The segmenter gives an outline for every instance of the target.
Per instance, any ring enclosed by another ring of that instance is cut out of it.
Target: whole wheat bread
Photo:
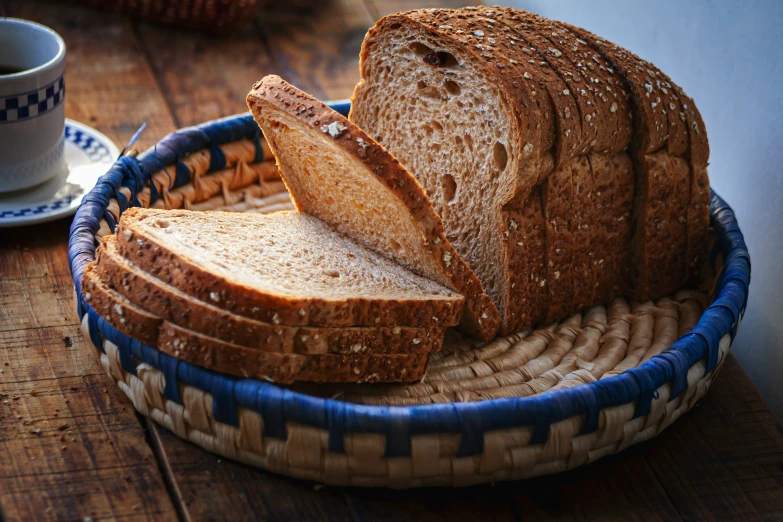
[[[93,263],[86,268],[83,277],[82,293],[87,303],[112,326],[121,332],[177,358],[209,369],[237,376],[257,378],[280,383],[290,383],[298,381],[327,382],[408,382],[420,379],[425,372],[428,354],[314,354],[310,355],[272,352],[235,345],[193,331],[163,319],[136,305],[107,285],[99,276]],[[438,333],[437,345],[442,343],[443,330],[432,330]]]
[[[193,297],[239,315],[277,325],[298,326],[385,326],[444,327],[456,325],[461,315],[463,300],[462,296],[427,279],[411,273],[402,267],[338,234],[317,219],[302,213],[284,212],[264,215],[220,212],[164,211],[151,209],[131,208],[124,213],[118,226],[116,243],[118,253],[145,272]]]
[[[439,349],[440,334],[431,335],[432,328],[392,327],[346,327],[338,328],[276,325],[237,315],[187,294],[145,272],[117,253],[114,236],[107,236],[98,250],[96,270],[99,277],[113,289],[133,303],[159,317],[189,330],[233,344],[273,352],[310,354],[329,353],[425,353]]]
[[[478,276],[503,315],[504,332],[573,311],[613,295],[631,294],[644,300],[692,283],[706,250],[708,185],[706,166],[708,150],[703,124],[691,100],[660,71],[632,54],[585,31],[511,8],[428,9],[383,17],[366,35],[360,58],[361,79],[354,92],[350,118],[391,151],[421,183],[443,219],[447,237]],[[563,194],[579,194],[578,200],[555,201],[549,178],[576,165],[580,176]],[[532,248],[520,231],[533,231],[545,221],[544,248]],[[662,171],[649,175],[648,155],[661,152],[666,156]],[[655,195],[676,190],[687,196],[656,203]],[[546,138],[550,120],[558,123],[553,142]],[[682,121],[687,122],[689,144],[685,147]],[[583,250],[587,244],[598,247],[583,259]],[[535,103],[543,91],[550,103]],[[641,268],[629,275],[625,263]],[[565,118],[566,107],[579,124]],[[628,228],[629,203],[634,225]],[[685,226],[670,221],[680,215]],[[633,183],[628,182],[631,155]],[[518,267],[530,268],[521,278]],[[547,295],[533,289],[533,280]],[[564,90],[557,96],[558,81]],[[592,280],[587,287],[580,278]],[[548,213],[558,219],[546,221]],[[581,212],[589,204],[594,210]]]
[[[494,337],[500,322],[498,310],[483,289],[481,283],[445,237],[442,222],[417,180],[390,154],[373,139],[344,117],[311,96],[272,75],[256,83],[247,98],[247,103],[277,159],[281,175],[298,210],[313,215],[349,237],[403,265],[410,270],[463,294],[465,301],[460,327],[467,333],[486,341]]]

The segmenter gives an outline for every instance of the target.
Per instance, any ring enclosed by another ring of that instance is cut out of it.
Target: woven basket
[[[112,12],[124,14],[156,22],[172,24],[190,28],[211,31],[224,31],[231,30],[251,22],[262,5],[269,3],[269,0],[68,0],[69,2],[81,4]]]
[[[265,212],[293,208],[258,129],[249,115],[241,115],[174,132],[138,158],[123,156],[82,201],[71,229],[69,255],[82,327],[95,345],[105,370],[139,410],[179,436],[213,452],[279,473],[336,485],[407,487],[477,484],[560,472],[590,462],[657,435],[702,398],[724,361],[746,306],[750,276],[750,258],[732,210],[714,193],[711,202],[711,223],[716,236],[710,261],[717,273],[711,291],[684,291],[653,303],[629,303],[623,299],[575,315],[558,324],[501,338],[481,346],[451,333],[442,352],[433,355],[426,379],[414,385],[374,385],[281,387],[271,383],[223,375],[175,359],[116,331],[81,299],[80,284],[83,268],[94,259],[97,238],[113,231],[120,214],[130,205]],[[332,104],[340,113],[347,113],[348,103]]]

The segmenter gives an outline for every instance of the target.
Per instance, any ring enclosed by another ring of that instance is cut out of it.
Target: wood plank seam
[[[671,508],[675,510],[682,520],[686,520],[685,516],[678,507],[666,488],[665,484],[658,475],[648,461],[648,456],[644,450],[642,453],[642,461],[644,465],[648,470],[652,477],[654,477],[657,484],[658,488],[663,494],[667,500]],[[648,443],[646,443],[644,448],[646,451]]]
[[[166,109],[176,128],[181,128],[182,124],[177,115],[167,91],[164,87],[161,79],[152,59],[152,54],[145,39],[141,35],[139,29],[139,22],[133,22],[131,25],[131,32],[138,45],[141,50],[148,69],[149,69],[154,80],[155,86],[164,102]],[[160,137],[156,137],[158,140]]]
[[[182,492],[179,487],[170,464],[162,447],[158,429],[163,429],[150,419],[136,412],[136,415],[144,429],[144,437],[146,442],[155,456],[156,463],[180,522],[191,522],[192,518],[189,515]]]
[[[58,328],[65,328],[72,327],[76,328],[80,326],[79,323],[68,323],[59,325],[38,326],[24,327],[20,328],[4,329],[0,329],[0,333],[9,333],[26,331],[31,330],[38,331],[47,329]]]

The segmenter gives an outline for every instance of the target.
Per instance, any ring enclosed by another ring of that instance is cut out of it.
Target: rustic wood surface
[[[90,342],[82,336],[73,312],[72,287],[67,261],[68,219],[50,224],[0,232],[0,521],[33,520],[397,520],[783,520],[783,430],[733,357],[729,357],[717,382],[695,409],[654,440],[572,472],[533,480],[456,490],[392,491],[326,487],[281,477],[211,455],[137,415],[125,397],[102,372]],[[253,81],[274,72],[321,98],[348,98],[358,75],[358,49],[366,29],[381,15],[423,5],[415,0],[287,0],[265,10],[248,26],[221,37],[142,23],[72,5],[34,0],[0,0],[0,14],[31,19],[55,28],[68,45],[66,115],[100,129],[122,147],[141,124],[148,123],[139,147],[144,149],[174,129],[246,110],[243,99]],[[458,6],[466,2],[438,0],[425,5]]]

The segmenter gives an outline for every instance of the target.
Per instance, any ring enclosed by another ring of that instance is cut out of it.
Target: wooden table
[[[581,469],[553,477],[459,490],[423,490],[402,492],[325,487],[281,477],[213,456],[141,417],[100,368],[89,340],[82,336],[74,314],[67,251],[68,220],[0,233],[0,521],[61,519],[242,520],[419,520],[783,520],[783,430],[732,356],[711,390],[696,408],[658,438]],[[49,25],[62,35],[68,44],[66,116],[96,127],[122,146],[145,121],[147,126],[139,147],[146,148],[174,129],[246,110],[244,98],[254,80],[275,72],[322,99],[349,97],[358,76],[357,53],[366,30],[381,15],[418,6],[416,0],[381,0],[286,1],[229,37],[216,37],[138,23],[83,8],[33,0],[0,0],[0,14],[30,19]],[[455,5],[461,2],[434,0],[429,5]]]

